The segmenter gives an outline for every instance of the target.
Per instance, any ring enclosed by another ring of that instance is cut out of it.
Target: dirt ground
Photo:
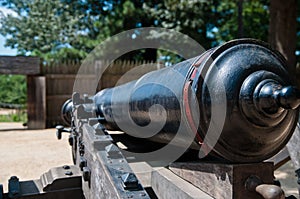
[[[55,133],[55,129],[35,130],[28,130],[23,127],[21,123],[0,123],[0,138],[1,142],[0,147],[0,184],[3,184],[6,193],[7,189],[8,179],[13,175],[18,176],[21,181],[39,178],[41,174],[47,171],[52,167],[54,167],[72,164],[71,151],[67,139],[68,135],[63,135],[62,140],[57,140]]]
[[[63,135],[62,140],[57,140],[55,134],[55,129],[35,130],[28,130],[19,123],[0,123],[0,138],[1,142],[0,147],[0,184],[4,184],[4,191],[7,192],[8,179],[13,175],[18,176],[21,181],[39,178],[41,174],[49,170],[50,168],[65,165],[72,165],[71,150],[67,140],[68,135]],[[297,184],[293,166],[290,161],[278,170],[275,171],[276,178],[279,179],[287,196],[291,194],[298,196]]]

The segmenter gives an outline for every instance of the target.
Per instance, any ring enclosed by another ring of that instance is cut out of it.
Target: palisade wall
[[[60,115],[60,109],[64,102],[72,96],[74,83],[75,79],[80,86],[80,90],[91,95],[95,94],[95,92],[108,87],[113,87],[117,84],[121,84],[138,78],[148,72],[162,68],[162,64],[147,62],[121,61],[113,62],[111,65],[109,61],[96,61],[95,63],[84,66],[77,62],[54,63],[42,66],[42,75],[45,76],[45,94],[46,122],[46,127],[53,127],[58,124],[63,124]],[[80,67],[80,75],[77,75]],[[91,90],[92,86],[96,88]],[[102,69],[106,67],[106,71]]]

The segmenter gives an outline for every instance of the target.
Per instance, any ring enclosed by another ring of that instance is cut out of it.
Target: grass
[[[0,115],[0,122],[23,122],[23,123],[27,122],[27,114],[25,110],[20,110],[15,113],[4,115]]]

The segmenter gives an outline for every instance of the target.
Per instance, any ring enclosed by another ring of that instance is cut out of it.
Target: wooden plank
[[[144,188],[145,187],[151,187],[151,178],[152,172],[153,170],[151,166],[145,162],[135,162],[133,163],[129,163],[129,165],[140,181]]]
[[[94,74],[88,75],[89,74],[79,75],[78,76],[75,74],[47,74],[45,75],[47,78],[54,79],[73,79],[77,78],[86,79],[91,79],[95,78],[95,75]]]
[[[32,75],[36,75],[40,74],[41,71],[40,66],[40,58],[36,57],[15,56],[14,56],[0,56],[0,74],[15,74]]]
[[[265,161],[270,162],[274,162],[274,170],[278,169],[280,167],[286,163],[291,159],[287,147],[284,147],[281,151],[271,158]]]
[[[49,95],[45,98],[48,100],[57,100],[55,99],[66,100],[72,98],[72,94],[66,94],[64,95]]]
[[[61,96],[58,95],[54,96],[47,96],[46,99],[46,127],[48,128],[52,128],[59,124],[64,124],[61,118],[61,108],[63,104],[66,100],[71,98],[71,95],[63,95]]]
[[[28,128],[31,129],[44,129],[46,126],[46,95],[45,90],[46,84],[45,77],[41,76],[27,76],[27,103],[28,123]]]
[[[89,181],[83,181],[82,186],[83,191],[86,199],[107,199],[111,198],[116,199],[151,199],[142,187],[138,187],[135,189],[130,189],[126,190],[126,187],[123,183],[122,176],[130,174],[134,175],[125,158],[121,153],[118,148],[113,148],[112,140],[110,136],[106,136],[102,137],[96,136],[97,133],[93,127],[87,124],[83,124],[82,128],[83,132],[82,141],[84,144],[84,155],[81,157],[86,159],[87,163],[86,168],[89,168],[90,172],[90,177]],[[97,132],[104,136],[104,132]],[[75,123],[80,121],[75,119]],[[79,160],[79,153],[77,157]],[[75,111],[75,115],[78,113]]]
[[[73,91],[74,81],[76,79],[67,78],[63,79],[59,78],[51,78],[46,77],[47,88],[46,92],[47,96],[50,95],[72,95]]]
[[[134,70],[127,74],[126,74],[128,78],[124,78],[123,74],[135,66],[136,63],[132,63],[120,62],[112,64],[109,68],[103,75],[99,81],[100,82],[96,82],[99,73],[102,68],[102,64],[108,62],[96,62],[96,66],[87,68],[86,73],[77,76],[76,74],[70,74],[70,70],[77,67],[76,63],[72,65],[72,63],[58,63],[54,65],[44,66],[44,70],[46,78],[46,86],[47,84],[46,93],[46,108],[47,112],[46,113],[47,127],[52,127],[58,124],[62,124],[62,121],[60,117],[60,112],[61,106],[63,102],[71,97],[73,90],[74,84],[78,90],[81,94],[87,93],[93,96],[95,93],[95,88],[98,92],[101,89],[109,87],[114,87],[121,77],[123,76],[122,83],[126,82],[130,79],[135,79],[139,77],[143,74],[150,71],[157,69],[157,65],[146,65],[140,68],[140,70]],[[48,74],[53,73],[55,74]]]
[[[151,185],[152,183],[152,188],[159,199],[209,199],[213,199],[213,198],[188,182],[184,180],[177,176],[169,170],[165,168],[156,168],[152,173],[152,178]]]
[[[249,176],[254,175],[260,178],[264,184],[273,184],[273,163],[267,162],[263,163],[243,164],[229,164],[203,163],[196,162],[194,163],[172,163],[169,169],[182,178],[186,180],[192,184],[208,194],[214,198],[221,199],[228,199],[232,198],[237,199],[264,199],[258,193],[252,192],[245,189],[245,183]]]
[[[60,115],[61,109],[62,104],[68,99],[72,97],[74,83],[76,76],[77,75],[63,74],[52,74],[50,75],[46,75],[46,86],[47,84],[46,93],[46,108],[47,112],[46,113],[46,126],[49,127],[53,127],[58,124],[63,124],[63,122]],[[77,83],[82,86],[82,90],[86,90],[87,89],[92,85],[91,81],[94,81],[95,77],[95,75],[81,75],[78,80],[77,78]]]

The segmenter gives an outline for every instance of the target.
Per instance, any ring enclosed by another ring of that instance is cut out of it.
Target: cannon
[[[92,96],[76,92],[63,104],[61,113],[63,121],[71,127],[57,126],[57,139],[61,138],[63,133],[69,133],[69,143],[72,148],[72,153],[75,166],[67,166],[55,168],[42,175],[40,180],[25,182],[19,182],[16,177],[12,177],[9,182],[10,191],[3,198],[77,198],[119,198],[147,199],[154,198],[169,199],[173,198],[262,199],[284,199],[285,195],[281,188],[274,183],[274,163],[264,161],[275,155],[287,144],[295,129],[300,133],[300,129],[297,123],[299,114],[300,94],[288,72],[286,62],[282,55],[263,42],[251,39],[240,39],[228,42],[220,46],[209,50],[196,57],[163,69],[148,73],[136,80],[111,88],[104,89]]]
[[[190,148],[197,148],[204,144],[203,150],[209,151],[211,156],[217,157],[230,162],[258,162],[270,158],[286,145],[295,128],[298,118],[300,99],[300,93],[291,80],[284,58],[278,53],[268,48],[266,44],[255,40],[246,39],[229,42],[221,46],[207,51],[199,56],[167,68],[149,73],[137,80],[112,88],[105,89],[90,98],[94,103],[95,115],[108,130],[121,130],[137,137],[146,137],[156,142],[170,143],[174,137],[178,140],[176,144],[180,146],[188,144]],[[71,122],[72,101],[68,100],[61,110],[65,120]],[[193,137],[192,143],[182,143],[189,137]],[[156,126],[160,126],[155,135],[147,135],[153,132]],[[219,134],[211,136],[209,131],[219,131]],[[219,127],[213,128],[211,124]],[[175,137],[176,133],[181,134]],[[148,126],[148,130],[143,130]]]
[[[153,189],[155,193],[145,190],[148,194],[142,196],[153,198],[174,198],[180,193],[182,198],[207,197],[201,193],[194,195],[180,190],[184,182],[177,183],[171,182],[176,194],[170,189],[170,174],[166,171],[151,170],[151,180],[143,174],[138,174],[130,162],[145,162],[151,166],[164,166],[181,178],[189,182],[213,198],[285,198],[281,189],[274,185],[273,178],[274,164],[264,161],[278,153],[288,142],[296,128],[299,114],[300,94],[288,72],[286,62],[280,53],[271,49],[267,44],[253,39],[241,39],[228,42],[218,47],[211,49],[196,57],[163,69],[148,73],[137,80],[111,88],[104,89],[92,96],[82,95],[74,93],[72,99],[66,101],[62,108],[62,117],[71,127],[70,143],[73,149],[73,157],[75,164],[79,165],[84,175],[88,174],[89,178],[83,180],[94,183],[96,178],[112,178],[111,182],[117,187],[120,182],[123,186],[123,190],[132,190],[130,197],[140,198],[140,192],[133,194],[134,190],[143,191],[137,187],[141,185]],[[101,190],[105,190],[105,185],[97,188],[83,186],[83,191],[88,198],[93,197]],[[101,193],[99,198],[115,197],[119,198],[128,197],[122,190]],[[119,141],[136,140],[128,145],[141,146],[126,150],[116,147]],[[179,157],[185,152],[195,151],[200,152],[195,156],[190,153],[186,153],[189,158],[182,161]],[[125,138],[121,139],[109,131],[120,131],[125,133]],[[126,179],[130,175],[134,182],[131,188],[126,188]],[[92,149],[103,152],[101,157],[86,153]],[[96,169],[103,164],[110,174],[103,174]],[[59,135],[66,130],[61,127],[57,129]],[[123,167],[119,163],[113,163],[115,159],[124,162]],[[149,149],[140,153],[140,148]],[[157,148],[152,146],[156,144],[162,144]],[[112,145],[107,145],[108,140],[112,141]],[[101,139],[96,136],[109,136]],[[122,174],[115,174],[116,169]],[[135,177],[137,174],[142,183]]]

